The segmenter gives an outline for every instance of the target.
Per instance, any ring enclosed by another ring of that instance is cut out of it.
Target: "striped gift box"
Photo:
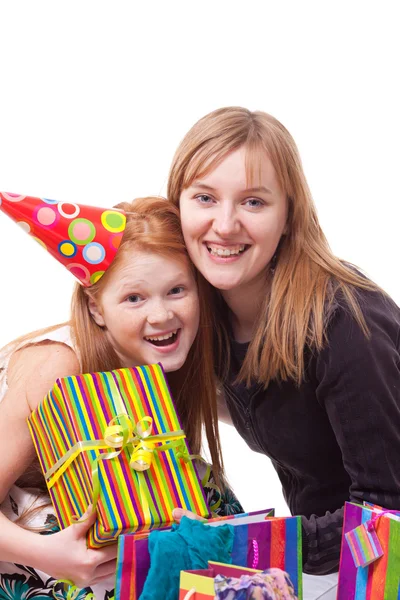
[[[364,567],[373,562],[383,555],[383,551],[374,528],[369,526],[371,522],[366,522],[349,532],[345,533],[345,537],[350,548],[356,567]]]
[[[173,523],[172,513],[173,507],[182,507],[205,517],[210,515],[195,466],[190,460],[184,460],[182,454],[188,457],[190,453],[160,364],[88,374],[58,379],[53,388],[29,418],[28,423],[61,528],[65,528],[84,513],[90,503],[95,501],[98,519],[88,535],[88,547],[95,548],[114,542],[121,532],[128,533],[148,530]],[[149,469],[142,471],[146,462],[152,463]],[[98,484],[95,480],[96,466],[98,471]],[[182,455],[177,457],[177,444]]]

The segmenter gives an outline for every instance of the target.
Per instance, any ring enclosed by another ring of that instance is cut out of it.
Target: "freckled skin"
[[[177,370],[183,366],[197,333],[199,321],[199,304],[196,284],[186,259],[176,260],[153,253],[139,252],[133,249],[125,258],[121,266],[109,279],[98,304],[91,306],[92,313],[97,323],[106,328],[107,335],[112,345],[126,367],[161,362],[167,372]],[[178,338],[174,344],[159,348],[147,341],[145,336],[156,336],[169,333],[179,329]]]

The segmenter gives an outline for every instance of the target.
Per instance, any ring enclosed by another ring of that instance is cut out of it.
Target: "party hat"
[[[89,287],[99,280],[114,259],[121,241],[126,224],[126,216],[123,211],[116,209],[106,209],[28,196],[0,192],[0,211],[4,212],[15,221],[73,274],[84,286]]]

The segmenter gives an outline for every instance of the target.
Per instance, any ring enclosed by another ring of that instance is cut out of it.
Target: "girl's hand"
[[[174,519],[177,523],[179,523],[182,517],[185,516],[191,519],[205,522],[208,520],[188,510],[180,508],[176,508],[172,510],[172,515]]]
[[[115,574],[116,567],[117,543],[97,549],[88,549],[86,545],[86,534],[96,520],[96,513],[91,512],[92,508],[90,506],[78,523],[74,524],[59,532],[50,535],[40,536],[40,546],[35,566],[56,579],[68,579],[79,588],[91,586]]]

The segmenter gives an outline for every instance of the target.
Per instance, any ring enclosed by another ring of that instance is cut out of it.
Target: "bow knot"
[[[146,416],[140,419],[136,425],[127,414],[119,414],[111,420],[105,431],[104,436],[105,443],[112,448],[118,449],[118,453],[125,449],[129,449],[131,453],[130,460],[130,467],[137,471],[144,471],[150,468],[152,463],[153,457],[157,442],[162,441],[167,441],[177,433],[180,435],[184,432],[172,432],[172,435],[151,435],[153,426],[153,421],[152,417]],[[163,447],[158,449],[167,449]]]

